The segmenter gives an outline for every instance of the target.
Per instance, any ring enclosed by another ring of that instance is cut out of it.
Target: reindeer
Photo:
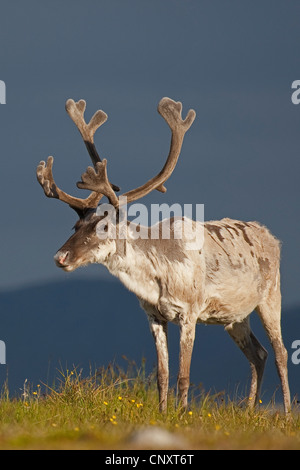
[[[125,225],[126,237],[110,237],[111,225],[104,215],[99,215],[99,201],[106,195],[111,206],[119,213],[124,197],[130,204],[155,190],[166,192],[164,184],[174,170],[181,150],[185,134],[192,124],[197,113],[190,109],[186,118],[182,119],[182,104],[163,97],[158,106],[158,111],[171,128],[171,144],[166,163],[158,174],[143,185],[118,197],[119,188],[108,181],[106,160],[101,161],[94,143],[94,133],[107,120],[107,116],[102,110],[98,110],[87,125],[84,116],[86,105],[84,100],[66,102],[66,110],[80,132],[92,161],[94,167],[88,167],[77,184],[77,188],[90,190],[91,194],[84,199],[71,196],[57,187],[52,174],[53,157],[48,157],[47,163],[41,161],[37,168],[37,178],[47,197],[56,198],[66,203],[77,212],[79,219],[75,226],[75,232],[59,250],[54,257],[57,267],[69,272],[91,263],[101,263],[131,291],[135,293],[147,315],[157,351],[157,378],[160,411],[166,412],[169,381],[169,364],[167,338],[167,324],[171,322],[178,324],[180,329],[180,353],[178,383],[179,402],[183,408],[187,407],[191,359],[197,323],[222,324],[230,336],[248,359],[251,367],[251,378],[249,406],[253,407],[258,402],[267,353],[251,331],[249,317],[253,310],[257,311],[275,352],[275,360],[281,383],[285,413],[290,410],[290,395],[287,370],[287,352],[283,343],[281,329],[280,243],[264,226],[256,222],[245,222],[227,218],[203,223],[204,241],[200,249],[187,250],[187,237],[163,239],[162,232],[163,221],[158,224],[159,236],[154,239],[133,237],[129,222]],[[176,233],[176,217],[169,220],[171,233]],[[99,237],[99,232],[106,233],[107,237]],[[120,224],[117,216],[114,225]],[[184,218],[183,225],[188,224]]]

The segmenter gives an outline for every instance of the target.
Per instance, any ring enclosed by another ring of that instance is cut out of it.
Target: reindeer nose
[[[59,251],[54,257],[55,262],[58,267],[63,267],[67,266],[67,261],[69,253],[68,251],[64,252]]]

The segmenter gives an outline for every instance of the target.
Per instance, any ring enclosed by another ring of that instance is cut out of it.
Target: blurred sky
[[[263,222],[282,242],[282,268],[283,304],[290,306],[299,302],[299,234],[300,106],[292,105],[292,81],[299,79],[300,2],[295,0],[226,1],[222,0],[89,0],[15,1],[2,0],[0,7],[0,79],[6,82],[8,104],[0,105],[0,163],[2,212],[1,223],[1,268],[0,279],[2,291],[49,280],[106,275],[103,268],[92,266],[71,274],[63,273],[54,266],[53,255],[69,236],[77,215],[63,203],[46,198],[36,180],[35,169],[40,160],[54,155],[54,175],[58,186],[74,195],[87,196],[74,185],[90,162],[80,135],[64,110],[65,99],[85,99],[87,103],[86,119],[101,107],[110,118],[96,135],[96,141],[101,157],[108,157],[109,179],[126,191],[140,185],[159,171],[167,155],[170,139],[169,129],[155,109],[163,95],[182,101],[184,115],[190,107],[196,110],[197,118],[187,135],[177,167],[167,184],[168,192],[151,194],[144,199],[144,203],[204,203],[206,220],[226,217]]]

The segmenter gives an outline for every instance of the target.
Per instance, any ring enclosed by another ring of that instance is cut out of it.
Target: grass
[[[10,398],[7,386],[3,388],[0,399],[0,450],[9,449],[118,449],[153,448],[150,441],[141,446],[134,443],[132,436],[138,429],[151,428],[155,434],[159,428],[168,432],[174,439],[174,448],[195,449],[300,449],[300,415],[296,408],[288,419],[271,404],[254,410],[248,409],[245,405],[246,400],[225,400],[224,394],[213,395],[204,393],[201,389],[193,388],[189,411],[184,411],[177,407],[175,390],[170,390],[167,415],[159,414],[155,375],[145,376],[144,363],[140,369],[129,363],[128,370],[124,371],[116,366],[111,366],[85,378],[76,370],[60,371],[56,384],[51,387],[40,384],[33,389],[25,382],[22,397]]]

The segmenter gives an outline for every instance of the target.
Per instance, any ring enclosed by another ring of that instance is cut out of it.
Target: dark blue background
[[[75,195],[81,194],[74,184],[89,163],[85,148],[75,127],[63,109],[67,98],[87,99],[87,119],[100,107],[108,113],[109,119],[96,136],[100,156],[108,158],[109,177],[125,191],[140,185],[159,171],[167,154],[170,136],[168,128],[156,111],[157,104],[164,95],[183,102],[185,112],[192,107],[197,111],[197,118],[187,135],[178,165],[167,185],[168,191],[165,195],[154,193],[143,199],[146,204],[156,203],[205,204],[206,220],[227,217],[264,222],[282,242],[282,282],[284,312],[296,311],[299,304],[299,186],[300,108],[291,103],[291,83],[299,78],[299,32],[300,6],[298,1],[262,0],[258,2],[211,0],[135,0],[85,1],[71,0],[44,2],[1,1],[0,12],[0,79],[6,82],[8,104],[0,105],[1,245],[1,292],[0,339],[7,343],[8,367],[0,366],[2,376],[8,370],[13,384],[31,377],[38,381],[46,373],[48,357],[53,355],[52,370],[56,367],[56,359],[78,363],[87,359],[99,365],[127,353],[139,361],[143,353],[152,361],[149,350],[140,346],[151,340],[146,321],[135,300],[126,292],[121,304],[117,284],[111,282],[103,267],[93,266],[68,275],[56,269],[52,256],[70,234],[75,221],[74,213],[60,202],[46,199],[36,181],[35,168],[39,161],[53,154],[55,179],[60,187]],[[228,375],[240,354],[227,344],[218,355],[220,328],[203,327],[194,372],[195,381],[201,381],[205,370],[208,384],[218,387],[236,379]],[[283,322],[292,326],[293,340],[300,338],[297,317],[284,316]],[[209,334],[214,348],[208,352],[203,345]],[[291,372],[295,385],[299,375],[297,366],[291,366]],[[95,334],[94,341],[80,342],[84,330],[86,336]],[[229,363],[228,370],[222,365],[221,361]],[[109,310],[110,300],[114,301],[114,308]],[[80,305],[81,291],[85,302]],[[69,280],[76,283],[72,289]]]

